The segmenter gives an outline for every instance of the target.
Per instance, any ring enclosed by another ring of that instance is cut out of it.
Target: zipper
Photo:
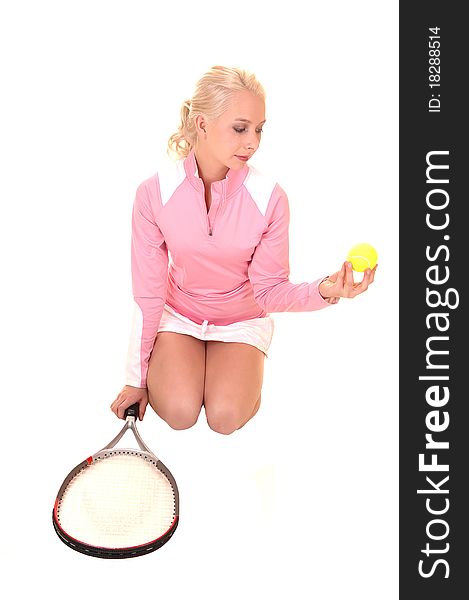
[[[223,197],[218,203],[216,212],[213,219],[212,225],[211,226],[209,221],[209,236],[213,236],[213,232],[215,220],[217,216],[221,205],[223,201]],[[208,212],[207,214],[207,219],[208,217]]]
[[[206,211],[207,225],[208,230],[208,234],[211,238],[213,235],[213,225],[210,224],[209,211]]]
[[[218,203],[216,212],[214,216],[212,224],[210,224],[209,214],[210,210],[210,208],[208,212],[206,211],[205,198],[204,201],[204,209],[206,213],[208,228],[208,233],[209,237],[213,237],[214,224],[220,208],[221,203],[222,204],[225,194],[224,183],[221,198]],[[213,201],[211,205],[212,207],[213,203]]]

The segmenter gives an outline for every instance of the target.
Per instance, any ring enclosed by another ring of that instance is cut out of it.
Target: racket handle
[[[127,419],[127,417],[131,416],[135,417],[135,420],[138,420],[139,410],[139,403],[134,403],[134,404],[130,406],[125,410],[124,415],[124,419]]]

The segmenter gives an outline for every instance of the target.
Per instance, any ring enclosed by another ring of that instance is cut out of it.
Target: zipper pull
[[[212,236],[212,229],[210,226],[209,231],[209,236]]]

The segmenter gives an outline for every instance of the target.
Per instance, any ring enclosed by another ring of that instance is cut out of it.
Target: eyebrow
[[[243,122],[248,124],[252,124],[252,122],[250,120],[242,118],[236,118],[235,121]],[[260,125],[264,124],[266,121],[265,119],[258,124]]]

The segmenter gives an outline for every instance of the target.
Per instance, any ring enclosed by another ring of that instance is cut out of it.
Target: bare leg
[[[186,429],[196,424],[204,399],[205,361],[205,342],[188,335],[171,332],[159,332],[157,336],[150,360],[147,379],[149,403],[158,415],[174,429]]]
[[[259,408],[263,379],[265,354],[253,346],[245,343],[210,341],[206,343],[206,369],[204,399],[207,420],[210,427],[215,431],[225,434],[229,434],[240,428],[254,416]]]

